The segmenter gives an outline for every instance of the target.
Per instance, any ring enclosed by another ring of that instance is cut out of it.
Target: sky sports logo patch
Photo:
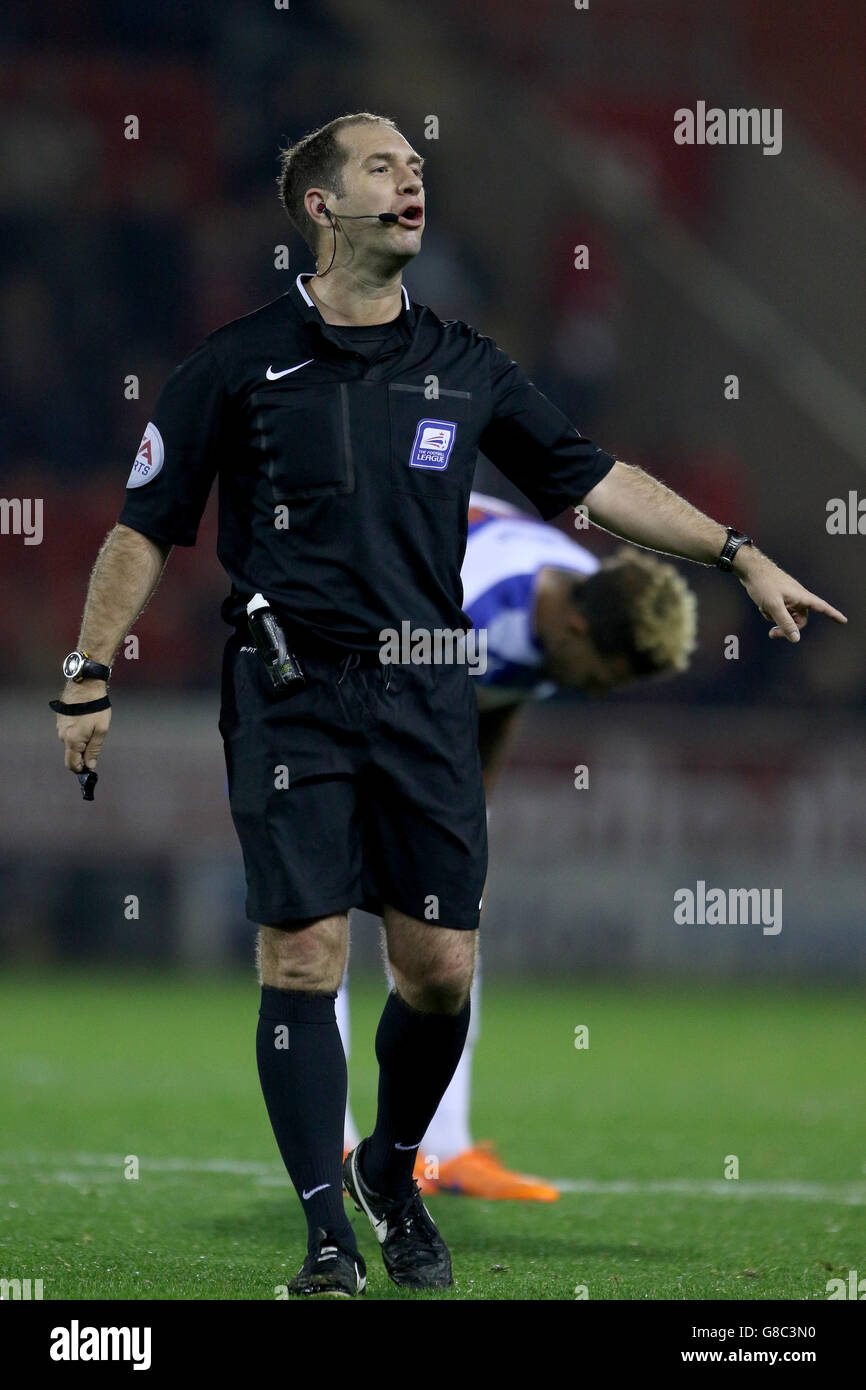
[[[455,440],[457,425],[453,422],[430,419],[422,419],[418,423],[409,461],[411,467],[430,469],[440,471],[446,469]]]

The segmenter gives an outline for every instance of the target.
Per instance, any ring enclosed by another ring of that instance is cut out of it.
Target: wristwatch
[[[66,679],[78,683],[90,679],[101,680],[107,683],[110,678],[112,668],[94,660],[84,651],[79,648],[69,653],[65,658],[62,665],[62,672]]]
[[[754,543],[751,537],[737,531],[732,526],[726,526],[727,538],[722,550],[716,562],[716,566],[725,572],[732,571],[734,558],[741,547],[745,545],[753,545]]]

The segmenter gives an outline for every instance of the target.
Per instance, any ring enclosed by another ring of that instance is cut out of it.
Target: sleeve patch
[[[153,422],[149,422],[146,428],[126,485],[127,489],[140,487],[149,482],[159,473],[163,466],[165,453],[163,440],[159,430]]]

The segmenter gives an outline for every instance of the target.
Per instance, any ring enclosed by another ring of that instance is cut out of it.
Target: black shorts
[[[381,665],[376,654],[332,655],[296,648],[307,684],[295,693],[277,692],[249,637],[238,631],[229,638],[224,652],[219,726],[225,749],[231,812],[243,853],[247,884],[246,913],[256,923],[270,925],[331,915],[358,905],[379,916],[386,904],[414,918],[448,928],[476,929],[488,864],[485,801],[477,736],[477,701],[466,665]]]

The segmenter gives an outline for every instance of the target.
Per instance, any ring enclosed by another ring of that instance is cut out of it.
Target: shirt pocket
[[[472,393],[440,389],[437,399],[427,399],[423,387],[391,383],[388,390],[391,480],[392,490],[426,498],[455,497],[462,491],[469,492],[476,462],[478,443],[472,420]]]
[[[349,428],[348,392],[345,383],[299,388],[287,385],[261,388],[254,398],[254,435],[266,475],[271,485],[275,502],[286,502],[350,492],[355,488]]]

